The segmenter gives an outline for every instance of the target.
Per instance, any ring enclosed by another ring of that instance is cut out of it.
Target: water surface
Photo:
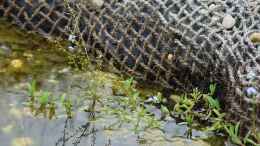
[[[182,146],[210,146],[223,145],[223,139],[213,134],[196,130],[192,130],[192,139],[187,138],[189,128],[184,124],[177,124],[175,119],[168,116],[160,121],[162,115],[160,110],[155,106],[146,104],[147,110],[154,115],[151,119],[157,119],[158,124],[161,124],[160,128],[143,128],[136,130],[133,122],[123,122],[118,119],[118,115],[114,115],[109,111],[105,111],[103,107],[109,107],[112,109],[124,109],[130,118],[135,118],[135,113],[129,114],[130,110],[119,102],[121,99],[128,98],[123,96],[120,92],[120,84],[124,79],[111,73],[107,73],[93,69],[83,71],[79,71],[73,68],[68,65],[68,60],[58,44],[51,42],[32,34],[21,31],[16,28],[1,21],[0,30],[0,109],[1,113],[0,122],[0,146],[89,146],[139,146],[137,145],[156,146],[160,145],[167,146],[175,145]],[[28,95],[28,84],[35,80],[37,84],[37,90],[48,91],[54,97],[58,97],[64,94],[72,99],[73,107],[72,111],[73,115],[70,119],[61,104],[57,103],[54,114],[50,118],[48,108],[45,112],[37,112],[39,105],[30,105],[30,98]],[[148,97],[155,95],[157,91],[146,89],[142,89],[142,93]],[[144,127],[147,124],[146,119],[141,119],[139,125]]]

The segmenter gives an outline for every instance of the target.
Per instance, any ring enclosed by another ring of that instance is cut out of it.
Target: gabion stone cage
[[[225,104],[225,108],[229,118],[235,121],[241,121],[250,128],[252,116],[257,117],[255,122],[260,126],[260,44],[258,44],[260,28],[260,2],[256,0],[137,0],[87,0],[85,1],[73,0],[3,0],[0,3],[0,15],[10,19],[18,25],[23,28],[37,32],[47,36],[53,36],[65,38],[74,35],[83,40],[85,47],[85,51],[90,54],[102,54],[104,61],[111,63],[121,72],[128,75],[134,76],[138,79],[159,84],[167,88],[185,91],[189,90],[194,87],[198,87],[203,88],[214,82],[223,86],[223,96],[221,99]]]

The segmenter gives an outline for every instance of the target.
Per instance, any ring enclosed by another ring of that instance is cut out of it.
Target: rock
[[[227,29],[230,29],[235,25],[236,21],[231,15],[227,14],[228,15],[224,16],[222,23],[223,27]]]
[[[260,32],[255,32],[251,34],[250,34],[249,38],[252,43],[260,43]]]
[[[104,0],[86,0],[85,2],[87,3],[84,3],[90,7],[90,8],[95,9],[99,9],[103,6],[104,2]]]
[[[97,7],[99,8],[104,4],[104,0],[93,0],[93,4]]]

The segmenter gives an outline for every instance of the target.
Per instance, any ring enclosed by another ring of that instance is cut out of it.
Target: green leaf
[[[207,98],[210,108],[219,110],[220,109],[220,105],[218,100],[213,98],[214,97],[208,96],[207,97]]]
[[[209,91],[210,89],[210,95],[214,95],[214,94],[216,90],[216,84],[210,84]]]
[[[62,103],[64,103],[66,96],[66,94],[64,92],[60,97],[61,104]]]
[[[239,130],[240,122],[238,122],[233,129],[234,131],[234,135],[237,135],[238,137],[239,133]]]
[[[36,81],[35,80],[31,80],[33,81],[29,84],[28,85],[28,96],[33,97],[35,96],[36,88]]]
[[[50,93],[46,91],[44,92],[43,93],[40,97],[39,95],[39,100],[40,104],[47,104],[49,99]]]
[[[124,87],[126,88],[130,88],[132,86],[134,78],[132,77],[128,79],[129,80],[124,81]]]

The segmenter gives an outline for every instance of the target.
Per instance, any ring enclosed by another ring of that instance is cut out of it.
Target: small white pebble
[[[93,0],[93,4],[99,8],[103,6],[104,2],[104,0]]]
[[[174,59],[174,55],[172,54],[168,54],[167,58],[169,61],[173,61]]]
[[[230,29],[235,25],[236,21],[231,15],[227,14],[228,15],[224,16],[222,23],[223,27],[227,29]]]

